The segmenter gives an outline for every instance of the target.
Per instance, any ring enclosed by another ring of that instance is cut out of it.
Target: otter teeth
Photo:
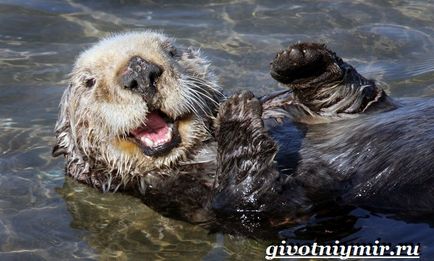
[[[146,137],[142,137],[141,140],[146,146],[150,147],[154,147],[154,142],[150,139]]]
[[[171,141],[172,137],[173,124],[170,124],[167,129],[168,129],[164,136],[159,138],[160,139],[151,140],[153,139],[146,137],[148,136],[142,136],[140,139],[142,143],[148,147],[155,147],[160,146]]]
[[[169,127],[167,133],[162,138],[155,141],[154,144],[157,146],[164,144],[170,141],[172,137],[172,129],[173,128]]]
[[[166,117],[161,113],[157,112],[152,112],[147,115],[146,122],[142,125],[131,131],[131,135],[139,142],[144,146],[148,148],[152,148],[156,150],[163,149],[167,149],[166,145],[170,146],[174,144],[171,143],[175,131],[174,127],[174,123],[168,121]]]

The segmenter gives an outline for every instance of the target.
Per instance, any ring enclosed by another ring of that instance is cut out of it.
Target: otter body
[[[361,115],[355,118],[329,123],[310,125],[293,121],[289,111],[288,117],[282,116],[282,110],[277,117],[271,117],[276,111],[263,111],[264,132],[259,137],[262,148],[255,151],[241,151],[246,148],[242,140],[251,146],[252,136],[240,138],[240,132],[226,127],[220,144],[228,140],[234,145],[225,147],[223,162],[214,162],[200,163],[194,160],[176,171],[183,172],[166,179],[158,180],[150,190],[139,195],[151,207],[167,215],[196,223],[208,222],[217,218],[225,220],[228,214],[238,215],[252,212],[276,218],[307,216],[324,208],[341,208],[347,206],[356,206],[382,212],[418,215],[432,214],[434,204],[433,177],[434,122],[430,117],[434,111],[434,99],[419,100],[399,100],[399,107],[391,111]],[[219,157],[214,150],[208,149],[209,158]],[[215,189],[214,178],[220,179],[220,185]],[[239,124],[249,121],[249,117],[243,117]],[[257,156],[260,166],[255,166],[254,157]],[[223,165],[230,166],[231,170],[222,170]],[[223,173],[218,173],[215,177],[215,170],[220,168]],[[252,130],[257,131],[261,126],[253,126]],[[250,131],[242,130],[243,136]],[[282,96],[291,95],[286,91]],[[231,119],[230,125],[237,124]],[[240,107],[240,99],[235,103]],[[250,94],[242,93],[242,97]],[[420,126],[416,130],[413,126]]]
[[[285,121],[281,124],[271,121],[266,125],[271,136],[280,145],[276,158],[278,168],[281,174],[295,180],[310,193],[320,195],[315,201],[319,202],[327,199],[347,204],[380,209],[396,210],[433,211],[434,205],[434,135],[434,121],[431,116],[434,112],[434,99],[401,101],[401,106],[391,111],[361,115],[357,118],[334,122],[307,126],[302,124]]]
[[[270,224],[270,218],[287,218],[296,222],[331,207],[361,206],[371,209],[401,212],[434,213],[434,162],[433,158],[434,138],[434,100],[393,101],[375,83],[358,74],[356,70],[322,45],[304,43],[295,45],[277,55],[271,66],[272,76],[290,89],[258,99],[250,92],[238,93],[225,100],[206,61],[197,51],[175,47],[173,40],[159,33],[146,32],[116,35],[106,39],[80,56],[75,65],[71,82],[62,99],[59,119],[56,128],[57,143],[52,155],[66,155],[66,173],[75,179],[105,191],[122,191],[142,198],[147,205],[164,214],[194,223],[208,224],[217,219],[221,225],[230,218],[241,217],[245,222],[245,216],[263,217]]]

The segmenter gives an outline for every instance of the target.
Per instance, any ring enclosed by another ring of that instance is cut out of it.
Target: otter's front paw
[[[220,106],[217,118],[216,135],[216,140],[218,145],[217,154],[216,191],[212,206],[215,210],[222,211],[229,211],[233,212],[240,210],[262,210],[265,202],[270,201],[274,197],[280,186],[278,179],[279,175],[275,168],[273,160],[277,150],[277,145],[267,133],[262,120],[262,104],[251,92],[243,91],[232,96]]]
[[[276,80],[282,83],[287,84],[300,80],[317,77],[326,71],[329,65],[334,62],[333,57],[334,53],[327,49],[324,44],[310,43],[299,43],[290,46],[285,50],[278,53],[272,62],[270,72],[272,77]]]
[[[217,119],[217,125],[225,124],[230,123],[239,123],[246,122],[246,120],[254,120],[261,119],[262,111],[262,106],[259,100],[255,97],[253,93],[249,91],[241,91],[228,98],[224,103],[220,106]]]
[[[216,123],[216,139],[218,143],[218,150],[222,160],[232,157],[254,157],[254,155],[262,153],[264,155],[271,151],[275,150],[276,146],[273,141],[268,135],[262,119],[262,103],[249,91],[242,91],[231,96],[220,106]]]

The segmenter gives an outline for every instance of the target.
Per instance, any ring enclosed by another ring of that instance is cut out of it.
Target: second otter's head
[[[65,91],[61,101],[59,118],[56,127],[57,143],[53,150],[53,155],[66,155],[68,173],[83,182],[90,183],[90,179],[97,179],[96,175],[115,174],[124,181],[152,170],[171,166],[181,159],[186,158],[210,136],[211,121],[222,95],[207,61],[196,50],[175,48],[173,40],[160,33],[147,31],[113,35],[101,41],[81,54],[76,61],[71,76],[70,85]]]

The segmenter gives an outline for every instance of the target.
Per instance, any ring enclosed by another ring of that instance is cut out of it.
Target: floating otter
[[[53,150],[53,155],[66,155],[66,173],[79,181],[96,187],[104,191],[122,191],[141,197],[145,203],[163,214],[196,223],[208,223],[212,220],[226,220],[239,215],[261,216],[271,224],[270,218],[282,217],[295,222],[332,206],[355,206],[399,212],[433,213],[434,209],[434,153],[434,100],[406,101],[398,102],[391,99],[374,82],[366,79],[323,45],[307,43],[294,45],[277,55],[271,66],[271,74],[277,80],[287,85],[290,89],[258,99],[250,92],[237,93],[225,101],[209,64],[198,51],[176,47],[172,39],[154,31],[115,35],[105,39],[79,56],[72,72],[71,83],[63,95],[56,130],[57,143]]]

